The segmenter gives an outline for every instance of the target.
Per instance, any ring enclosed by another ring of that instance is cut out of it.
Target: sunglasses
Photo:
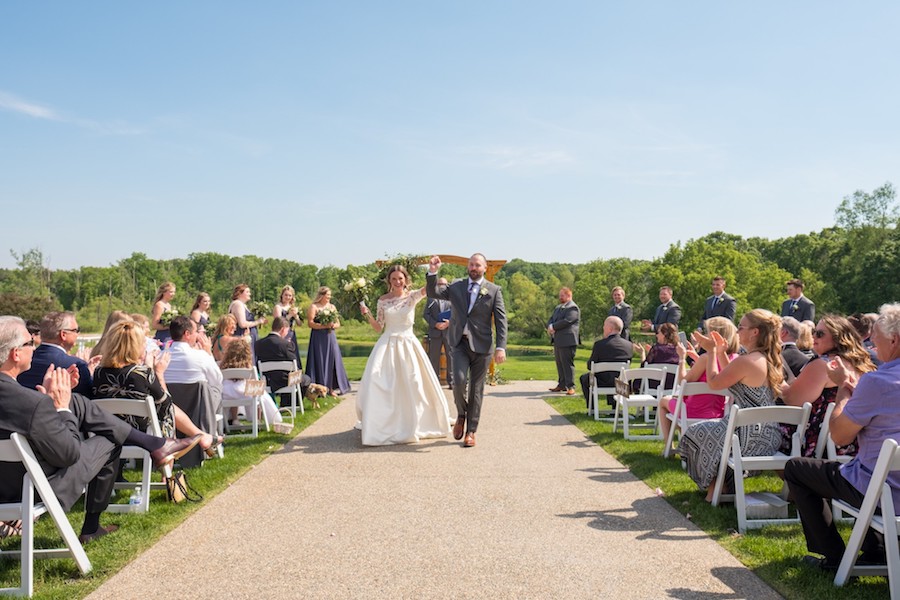
[[[824,330],[816,329],[813,332],[813,336],[819,339],[824,337],[828,333]]]

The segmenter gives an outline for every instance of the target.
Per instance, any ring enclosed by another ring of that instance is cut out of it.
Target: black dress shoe
[[[562,386],[557,385],[556,387],[552,388],[549,389],[550,392],[561,392],[566,391],[566,388]]]
[[[119,526],[115,525],[110,525],[106,527],[99,527],[95,532],[88,534],[81,534],[78,538],[80,543],[84,545],[117,530]]]
[[[154,468],[159,469],[181,457],[193,448],[200,440],[203,434],[198,434],[191,438],[167,438],[163,446],[151,452],[150,455]]]
[[[832,573],[837,570],[839,563],[830,563],[827,558],[821,558],[810,555],[806,555],[801,560],[802,564],[827,572]]]

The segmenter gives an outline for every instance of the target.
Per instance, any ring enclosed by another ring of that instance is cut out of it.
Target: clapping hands
[[[706,352],[713,352],[724,353],[727,348],[727,342],[718,332],[712,331],[708,336],[698,332],[694,332],[692,336],[695,342],[701,346]]]

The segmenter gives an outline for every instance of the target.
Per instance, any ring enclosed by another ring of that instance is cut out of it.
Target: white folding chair
[[[722,396],[724,400],[726,413],[730,412],[730,403],[731,399],[727,389],[711,390],[706,382],[681,382],[676,392],[676,403],[674,411],[666,413],[666,419],[672,421],[663,451],[663,456],[667,458],[672,455],[675,432],[679,429],[679,438],[690,425],[709,419],[697,418],[688,418],[687,413],[687,407],[684,397],[701,394],[711,394]]]
[[[232,429],[241,426],[227,426],[227,419],[224,415],[227,409],[239,407],[244,407],[248,419],[251,423],[250,433],[240,434],[231,434],[235,436],[243,436],[258,437],[259,427],[259,414],[262,413],[266,430],[271,430],[267,415],[263,409],[260,396],[246,395],[238,398],[222,398],[221,404],[226,433],[230,433]],[[255,368],[227,368],[222,370],[223,379],[246,380],[259,380],[260,378]]]
[[[141,486],[143,492],[140,504],[135,507],[128,504],[111,504],[106,508],[107,512],[138,512],[143,513],[149,511],[149,500],[151,487],[165,489],[165,484],[161,482],[151,482],[152,462],[147,451],[136,446],[123,446],[120,457],[124,459],[131,459],[140,460],[142,464],[142,475],[140,483],[134,482],[115,482],[115,489],[132,489]],[[130,415],[147,419],[148,424],[147,433],[157,437],[162,437],[161,429],[153,398],[149,395],[143,399],[113,398],[98,398],[91,401],[95,404],[116,415]]]
[[[834,580],[834,586],[843,586],[851,575],[876,575],[887,576],[891,598],[895,600],[900,599],[900,545],[898,545],[898,532],[900,520],[896,515],[891,488],[886,479],[890,472],[900,470],[900,447],[896,441],[889,438],[884,441],[861,506],[858,509],[841,500],[834,500],[841,510],[857,517]],[[887,565],[855,566],[864,539],[870,527],[884,535]],[[874,514],[880,503],[881,515]]]
[[[802,407],[780,406],[770,406],[746,408],[742,409],[735,405],[731,407],[727,430],[712,502],[713,506],[718,506],[721,501],[735,501],[737,511],[739,532],[743,533],[749,528],[756,528],[766,525],[796,523],[800,518],[771,518],[747,519],[747,498],[744,488],[744,472],[749,471],[783,470],[786,463],[790,458],[801,456],[801,444],[812,406],[807,402]],[[737,428],[758,426],[767,423],[784,423],[798,426],[792,437],[791,453],[785,454],[776,450],[773,454],[765,456],[743,456]],[[728,468],[734,471],[735,494],[723,494],[723,488]]]
[[[639,425],[631,423],[631,408],[645,408],[645,419],[648,408],[657,408],[659,401],[659,393],[665,383],[665,370],[656,368],[642,367],[643,368],[625,369],[621,372],[620,379],[631,389],[633,381],[640,381],[640,393],[615,394],[614,398],[616,403],[613,421],[613,433],[617,432],[618,419],[621,411],[622,419],[624,440],[635,440],[660,439],[656,420]],[[653,434],[634,435],[630,434],[630,428],[653,428]],[[659,381],[659,385],[655,390],[648,385],[650,381]]]
[[[665,395],[674,395],[680,383],[680,365],[668,363],[650,363],[643,366],[647,368],[656,368],[664,371],[666,376],[660,384],[659,396],[661,397]],[[670,387],[665,385],[669,374],[674,375],[672,386]]]
[[[34,559],[38,557],[61,558],[73,558],[82,575],[90,572],[92,566],[83,548],[64,511],[51,487],[26,438],[16,433],[12,433],[9,440],[0,440],[0,462],[22,462],[25,469],[22,486],[22,500],[18,502],[0,504],[0,520],[20,520],[22,524],[21,550],[0,551],[0,558],[8,556],[21,559],[21,577],[19,587],[0,589],[0,593],[32,596],[34,591]],[[65,544],[65,548],[43,549],[34,549],[34,522],[36,518],[46,513],[50,514],[55,525]],[[41,499],[40,503],[36,501],[35,490]]]
[[[599,387],[596,380],[596,374],[613,372],[619,375],[621,371],[630,365],[626,362],[591,362],[589,365],[589,397],[590,405],[588,408],[588,414],[593,412],[595,420],[600,420],[599,400],[601,395],[614,395],[617,389],[614,386],[608,387]]]
[[[290,394],[291,398],[291,410],[292,418],[296,418],[297,409],[299,404],[300,413],[304,414],[303,400],[299,383],[293,386],[287,385],[277,390],[273,390],[267,386],[267,390],[274,399],[276,394]],[[268,371],[286,371],[290,373],[298,370],[296,359],[291,361],[258,361],[259,374],[264,377]]]

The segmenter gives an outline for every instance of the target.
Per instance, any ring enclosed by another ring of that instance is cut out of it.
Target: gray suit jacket
[[[486,279],[470,311],[468,310],[469,296],[468,290],[469,278],[464,278],[447,285],[437,285],[437,274],[429,274],[426,278],[426,293],[429,298],[450,300],[452,317],[450,321],[449,332],[449,340],[451,347],[457,346],[461,341],[464,329],[468,326],[472,347],[476,353],[487,354],[491,352],[492,338],[491,321],[496,329],[496,348],[505,350],[507,338],[507,325],[505,309],[501,289]]]
[[[681,307],[675,303],[673,299],[664,304],[661,304],[657,307],[655,315],[652,323],[651,330],[656,331],[658,326],[664,323],[671,323],[677,326],[681,318]]]
[[[449,329],[439,330],[434,327],[439,322],[440,314],[451,307],[447,300],[429,299],[424,311],[423,315],[428,325],[428,338],[437,339],[449,334]]]
[[[558,347],[566,347],[577,346],[580,342],[579,328],[580,320],[580,309],[572,300],[565,304],[561,304],[556,307],[548,322],[548,327],[553,326],[555,332],[551,339],[551,344]]]
[[[793,309],[794,301],[789,298],[783,302],[781,309],[781,317],[790,316],[802,322],[806,320],[815,321],[815,304],[803,295],[798,299],[796,309]]]
[[[726,293],[723,293],[721,300],[717,301],[715,296],[708,297],[705,302],[703,315],[697,329],[705,329],[705,321],[710,318],[717,316],[721,316],[733,321],[736,315],[736,300]]]
[[[610,308],[608,315],[611,316],[616,316],[623,320],[623,330],[620,335],[623,339],[630,340],[630,325],[633,319],[633,310],[631,306],[623,302],[621,309],[618,309],[615,304]]]

